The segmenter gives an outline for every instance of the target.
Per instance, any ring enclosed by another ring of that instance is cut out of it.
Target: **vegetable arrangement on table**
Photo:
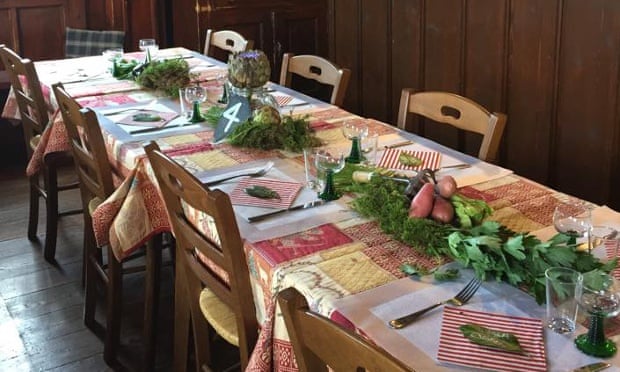
[[[526,290],[535,297],[538,303],[545,302],[545,286],[544,273],[547,268],[554,266],[570,267],[580,272],[599,270],[608,272],[616,267],[616,260],[604,263],[587,252],[578,250],[576,245],[570,243],[570,237],[559,234],[544,242],[531,234],[514,232],[496,222],[484,220],[493,212],[484,201],[468,198],[457,192],[452,179],[445,177],[435,182],[433,171],[425,170],[412,179],[401,179],[383,176],[373,177],[366,183],[350,188],[359,194],[351,206],[362,216],[375,219],[385,233],[417,250],[429,255],[447,257],[473,269],[478,277],[483,280],[491,279],[507,282],[512,285]],[[401,269],[409,274],[417,271],[416,264],[404,263]]]

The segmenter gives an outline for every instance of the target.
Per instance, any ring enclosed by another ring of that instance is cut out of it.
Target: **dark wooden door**
[[[63,58],[65,45],[64,31],[66,27],[84,28],[86,24],[85,9],[85,0],[0,0],[0,42],[8,46],[22,56],[35,60]]]

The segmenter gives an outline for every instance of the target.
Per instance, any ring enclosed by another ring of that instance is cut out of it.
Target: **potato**
[[[422,218],[428,217],[431,212],[433,208],[434,196],[434,185],[430,183],[425,183],[415,196],[411,202],[409,210],[409,217],[413,217]]]
[[[454,217],[454,212],[455,214],[454,208],[450,202],[439,195],[436,195],[434,201],[433,207],[431,213],[431,218],[439,222],[446,223],[450,223]]]
[[[457,185],[455,179],[451,176],[443,176],[437,183],[437,190],[440,195],[445,198],[449,198],[455,193],[457,189]]]

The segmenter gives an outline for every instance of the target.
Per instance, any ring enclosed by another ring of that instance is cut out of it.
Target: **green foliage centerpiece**
[[[181,58],[177,58],[161,60],[157,60],[146,58],[144,62],[139,62],[135,60],[118,59],[114,61],[113,70],[113,76],[119,79],[125,79],[134,80],[145,89],[150,89],[160,91],[168,96],[177,98],[179,89],[188,85],[191,79],[191,74],[187,61]]]

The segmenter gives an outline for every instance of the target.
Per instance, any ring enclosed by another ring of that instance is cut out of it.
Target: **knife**
[[[590,364],[574,369],[572,372],[597,372],[605,369],[610,367],[612,365],[611,364],[604,362],[599,362]]]
[[[174,124],[172,125],[166,125],[159,127],[150,127],[143,129],[141,129],[130,131],[130,134],[138,134],[152,132],[159,131],[171,128],[179,127],[183,125],[184,124]]]
[[[258,222],[273,216],[288,212],[299,210],[307,209],[317,207],[325,204],[329,202],[329,201],[319,199],[294,206],[284,209],[274,211],[259,215],[248,217],[248,222],[251,223]]]

